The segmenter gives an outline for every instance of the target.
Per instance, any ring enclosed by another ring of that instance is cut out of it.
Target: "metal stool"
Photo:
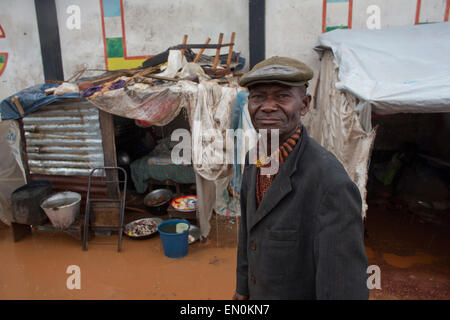
[[[127,181],[127,173],[122,167],[97,167],[90,172],[88,186],[84,221],[83,238],[82,250],[87,251],[87,247],[89,227],[91,226],[95,228],[106,230],[115,230],[119,232],[118,247],[118,252],[121,251],[123,227],[125,206]],[[96,170],[104,170],[106,179],[107,197],[100,199],[90,199],[91,180]],[[118,174],[121,170],[124,176],[124,180],[119,180]],[[124,183],[122,195],[120,195],[120,183]]]

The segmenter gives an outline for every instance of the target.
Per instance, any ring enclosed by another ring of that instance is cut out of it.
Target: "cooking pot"
[[[145,196],[144,200],[144,204],[151,209],[152,214],[158,216],[167,214],[167,209],[169,205],[172,198],[172,194],[171,190],[167,189],[156,189]]]

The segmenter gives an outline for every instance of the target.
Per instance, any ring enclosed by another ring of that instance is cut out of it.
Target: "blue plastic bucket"
[[[186,255],[188,250],[188,240],[190,224],[187,220],[176,219],[172,219],[161,223],[158,227],[158,231],[160,234],[164,250],[165,255],[170,258],[178,258],[182,257]]]

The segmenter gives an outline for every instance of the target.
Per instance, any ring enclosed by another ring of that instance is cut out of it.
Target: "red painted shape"
[[[322,21],[322,33],[325,33],[326,31],[326,23],[327,7],[327,0],[323,0],[323,4]]]
[[[421,0],[417,0],[416,13],[415,19],[415,23],[416,25],[419,24],[420,20],[421,3]]]
[[[353,4],[353,0],[349,0],[349,4],[347,5],[349,5],[348,18],[348,29],[352,29],[352,18]]]
[[[137,56],[129,56],[127,55],[126,38],[125,26],[124,15],[124,11],[123,0],[120,0],[121,20],[122,33],[122,37],[123,47],[124,57],[126,60],[130,60],[145,59],[150,57],[153,55]]]
[[[447,22],[448,22],[449,18],[450,8],[450,0],[447,0],[446,5],[445,13],[444,17],[444,21]]]
[[[102,31],[103,37],[104,51],[104,55],[106,70],[108,70],[107,51],[106,37],[105,30],[104,15],[103,4],[103,0],[99,0],[101,12]]]
[[[4,31],[2,27],[1,26],[0,24],[0,38],[5,38],[6,36]]]
[[[122,39],[123,47],[124,59],[126,60],[130,60],[145,59],[151,57],[152,57],[152,55],[140,56],[128,56],[127,54],[126,39],[125,26],[124,15],[124,11],[123,0],[120,0],[121,19]],[[104,18],[103,1],[104,0],[99,0],[101,13],[102,30],[103,36],[104,52],[104,56],[106,69],[108,69],[108,61],[107,52],[106,35]]]
[[[326,31],[326,26],[327,6],[327,0],[323,0],[322,20],[322,33],[325,33]],[[348,26],[347,24],[348,29],[351,29],[352,28],[352,24],[353,4],[353,0],[349,0],[348,5],[349,6],[348,13]]]
[[[0,76],[2,75],[6,67],[8,60],[8,53],[4,52],[0,52],[0,56],[5,56],[5,60],[3,65],[1,69],[0,70]]]

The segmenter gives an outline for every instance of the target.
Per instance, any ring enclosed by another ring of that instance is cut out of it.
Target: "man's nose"
[[[261,108],[261,110],[265,112],[271,112],[276,111],[279,107],[276,101],[273,99],[269,97],[262,103]]]

